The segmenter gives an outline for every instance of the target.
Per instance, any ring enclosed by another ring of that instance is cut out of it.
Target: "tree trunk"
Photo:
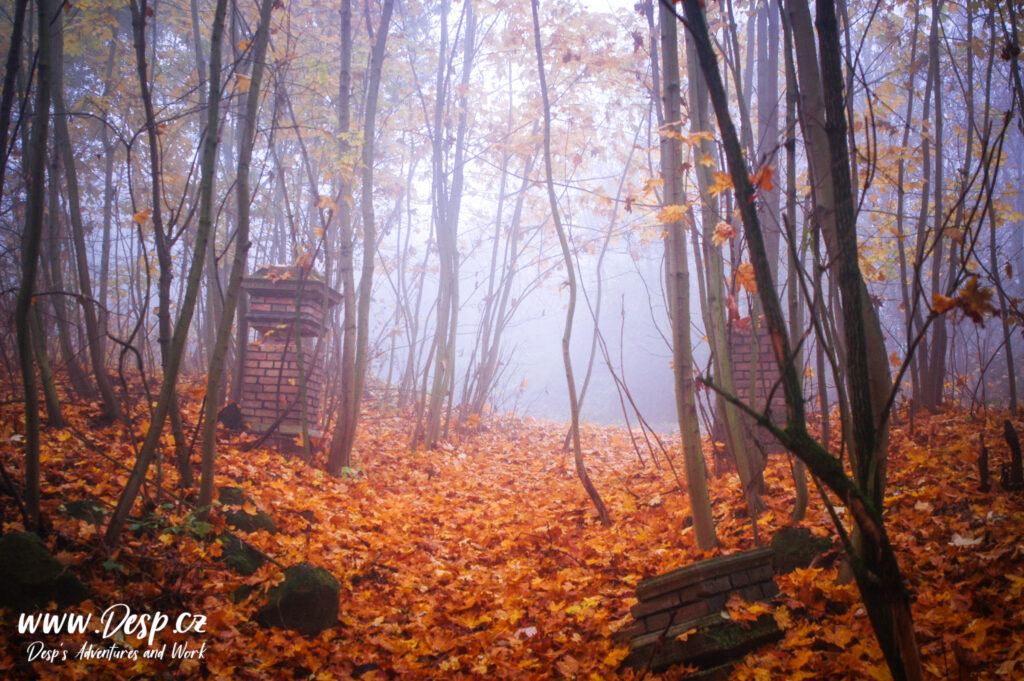
[[[666,289],[672,334],[673,367],[677,415],[682,442],[685,474],[697,546],[702,550],[709,550],[718,544],[707,485],[706,468],[702,450],[695,401],[690,325],[689,276],[684,226],[680,217],[666,221]],[[660,9],[662,72],[664,86],[663,101],[667,127],[676,134],[661,136],[661,172],[664,183],[663,205],[666,209],[679,210],[685,202],[680,170],[682,166],[680,131],[681,112],[680,71],[678,60],[678,43],[675,13],[662,2]]]
[[[569,299],[561,344],[570,404],[572,439],[576,470],[582,484],[595,506],[601,523],[606,526],[611,524],[610,516],[598,491],[591,480],[584,464],[579,429],[579,407],[571,360],[570,345],[577,292],[575,270],[565,230],[562,224],[552,176],[551,137],[551,116],[540,36],[539,15],[539,0],[531,0],[534,39],[544,119],[544,145],[543,150],[547,193],[567,275]]]
[[[205,517],[213,501],[216,448],[217,417],[223,401],[219,387],[225,369],[225,358],[230,338],[236,303],[240,294],[242,280],[246,272],[250,225],[250,167],[255,139],[260,89],[265,66],[271,14],[275,0],[261,0],[259,19],[252,42],[252,67],[249,89],[246,94],[241,129],[235,189],[238,222],[234,239],[234,252],[223,313],[218,322],[214,345],[211,352],[208,370],[203,428],[201,478],[198,505]],[[300,376],[305,374],[300,365]]]
[[[217,0],[211,34],[211,47],[209,91],[210,95],[200,168],[199,215],[193,253],[179,315],[168,348],[168,356],[160,391],[142,447],[105,532],[103,542],[109,552],[118,546],[120,535],[143,484],[149,466],[160,444],[163,428],[175,397],[175,386],[200,284],[213,213],[213,196],[219,120],[221,61],[221,45],[223,37],[227,0]]]
[[[725,268],[720,246],[714,245],[714,231],[720,216],[718,199],[710,193],[715,165],[707,165],[705,159],[714,159],[715,152],[712,141],[701,137],[694,148],[694,166],[702,202],[701,221],[707,277],[707,306],[703,316],[714,365],[715,379],[727,393],[736,394],[730,355],[726,315]],[[760,496],[761,477],[753,465],[752,452],[744,435],[741,417],[736,408],[726,400],[718,398],[716,404],[725,436],[729,454],[733,458],[750,510],[755,516],[764,510],[765,506]],[[711,134],[711,122],[709,116],[707,87],[700,73],[691,38],[687,37],[687,75],[689,95],[691,131]]]
[[[784,430],[762,416],[760,421],[844,502],[862,536],[862,548],[850,558],[870,619],[894,679],[918,681],[922,676],[907,592],[881,516],[881,505],[873,500],[875,467],[864,473],[864,459],[854,460],[855,482],[847,476],[840,461],[807,434],[801,385],[791,358],[791,350],[758,219],[749,172],[729,111],[700,0],[683,0],[686,19],[696,41],[701,67],[708,83],[748,244],[758,289],[772,341],[773,354],[780,369],[788,419]],[[847,368],[854,423],[853,444],[859,458],[874,453],[884,425],[876,425],[869,367],[866,334],[861,328],[866,300],[861,295],[864,283],[859,270],[852,202],[840,200],[851,193],[841,77],[837,79],[840,54],[834,9],[831,0],[818,0],[817,17],[824,80],[828,154],[832,164],[833,193],[841,198],[831,208],[837,212],[837,258],[848,354]],[[794,39],[807,41],[812,34],[799,35],[796,29]],[[852,553],[857,549],[849,542],[846,549]]]
[[[62,154],[79,289],[89,351],[93,372],[103,405],[102,412],[104,420],[111,421],[123,418],[120,404],[114,392],[113,384],[106,367],[105,338],[98,319],[91,284],[84,227],[80,203],[76,164],[67,123],[68,112],[63,95],[63,12],[55,18],[51,47],[52,54],[54,126],[55,144]]]
[[[29,530],[39,533],[43,530],[40,506],[40,474],[39,407],[29,322],[33,304],[43,226],[45,191],[45,154],[26,154],[28,186],[26,200],[25,223],[21,241],[21,280],[16,297],[14,320],[20,368],[24,390],[25,416],[25,487],[24,500]],[[50,21],[51,6],[49,0],[37,0],[38,56],[36,67],[36,91],[31,137],[31,149],[45,150],[47,146],[51,83],[50,44]]]
[[[374,143],[376,132],[376,119],[381,77],[390,22],[395,0],[383,0],[380,20],[372,48],[363,129],[361,206],[364,238],[361,272],[358,295],[356,344],[354,361],[355,369],[352,393],[352,434],[354,438],[368,365],[369,318],[377,237],[373,200],[374,174]],[[351,441],[347,449],[351,451]]]
[[[343,297],[340,381],[340,395],[335,426],[328,455],[327,470],[331,475],[338,476],[351,465],[351,453],[357,417],[353,407],[356,403],[354,391],[356,335],[356,302],[354,278],[354,247],[350,198],[352,194],[349,179],[343,173],[339,207],[340,235],[339,272]],[[339,129],[340,149],[343,160],[350,152],[349,138],[351,125],[351,71],[352,49],[351,24],[351,0],[342,0],[340,10],[341,64],[339,82]]]
[[[59,200],[59,190],[60,184],[58,151],[52,150],[49,173],[46,255],[42,260],[42,276],[47,285],[55,294],[51,301],[56,321],[58,341],[62,361],[75,393],[82,398],[94,398],[95,390],[79,361],[72,341],[69,317],[69,295],[64,295],[63,262],[61,253],[62,229],[61,212]]]
[[[172,335],[170,290],[173,276],[172,270],[171,245],[168,240],[163,219],[162,180],[162,168],[159,150],[158,133],[147,70],[145,35],[145,26],[148,8],[148,0],[129,0],[137,76],[145,115],[150,166],[151,198],[150,210],[158,264],[158,342],[161,354],[161,365],[166,375],[169,363]],[[170,381],[171,392],[168,407],[175,444],[177,465],[182,487],[192,486],[192,474],[187,455],[186,441],[177,397],[176,377]]]
[[[8,158],[7,151],[9,130],[14,99],[18,72],[20,68],[21,58],[20,53],[23,41],[25,17],[29,0],[15,0],[14,5],[11,31],[9,39],[9,47],[5,67],[3,84],[0,93],[0,196],[3,195],[4,182]]]

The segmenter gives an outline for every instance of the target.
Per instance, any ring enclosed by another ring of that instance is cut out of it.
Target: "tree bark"
[[[364,238],[361,271],[358,296],[356,345],[354,362],[355,370],[352,392],[352,438],[357,424],[368,365],[369,319],[377,235],[373,202],[374,174],[374,156],[377,107],[389,27],[395,0],[383,0],[380,20],[371,52],[363,130],[361,206]]]
[[[666,289],[672,334],[673,367],[676,405],[684,458],[684,468],[697,546],[702,550],[709,550],[718,544],[707,484],[707,473],[701,444],[697,414],[690,332],[689,271],[684,227],[680,218],[666,223]],[[680,207],[686,203],[680,171],[682,165],[680,130],[681,113],[680,70],[678,60],[678,42],[675,12],[663,2],[660,7],[662,74],[664,86],[663,103],[668,131],[676,134],[663,134],[661,138],[661,172],[664,183],[663,206]]]
[[[86,330],[88,348],[94,376],[102,402],[102,415],[105,420],[111,421],[123,418],[121,406],[114,392],[113,384],[106,366],[105,338],[97,316],[96,305],[93,295],[85,239],[85,232],[81,209],[76,164],[67,123],[68,112],[63,95],[63,13],[59,13],[54,22],[54,31],[51,44],[51,56],[54,82],[52,88],[55,144],[62,154],[71,227],[81,303]]]
[[[351,463],[351,454],[357,416],[353,408],[356,403],[354,390],[355,376],[355,355],[357,331],[353,252],[354,248],[351,209],[351,183],[343,173],[339,207],[340,235],[339,272],[343,298],[340,380],[340,395],[335,426],[328,455],[327,472],[338,477]],[[339,84],[339,124],[340,149],[343,160],[350,152],[349,138],[351,125],[351,71],[352,49],[351,24],[351,0],[342,0],[340,9],[341,57]]]
[[[561,249],[568,282],[569,299],[561,343],[562,353],[570,404],[572,440],[576,470],[582,484],[595,506],[601,523],[606,526],[612,523],[604,502],[589,476],[583,458],[579,429],[579,406],[573,373],[570,349],[570,345],[577,292],[575,270],[565,230],[562,224],[553,182],[551,150],[551,113],[546,81],[540,34],[539,15],[539,0],[531,0],[534,39],[544,119],[544,144],[543,151],[547,192],[553,218]]]
[[[21,60],[21,49],[23,41],[25,17],[29,0],[15,0],[14,4],[9,46],[5,67],[3,84],[0,93],[0,196],[2,196],[8,158],[7,151],[9,130],[14,99],[16,82]]]
[[[145,35],[148,0],[129,0],[137,76],[143,105],[148,142],[151,191],[151,217],[158,264],[158,340],[161,356],[161,365],[166,375],[168,369],[172,336],[172,325],[170,317],[172,272],[171,248],[163,221],[162,174],[157,126],[147,70]],[[175,443],[177,466],[182,487],[192,486],[191,468],[187,458],[187,449],[177,396],[176,379],[171,381],[171,395],[169,399],[169,414]],[[213,57],[211,53],[211,71]],[[217,55],[218,64],[221,58]]]
[[[261,0],[258,23],[252,42],[253,55],[249,89],[246,94],[241,128],[235,190],[238,222],[234,239],[234,253],[222,315],[219,319],[208,368],[203,430],[201,476],[198,506],[205,517],[214,499],[217,417],[223,401],[219,385],[223,377],[225,362],[236,306],[240,293],[242,280],[246,272],[250,226],[250,167],[255,139],[261,85],[264,73],[271,15],[275,0]],[[300,365],[300,376],[305,374]]]
[[[45,193],[45,154],[26,154],[28,188],[26,200],[25,222],[21,242],[21,279],[16,298],[14,319],[20,368],[24,392],[25,416],[25,486],[24,501],[29,531],[42,532],[40,504],[40,433],[38,393],[33,359],[30,324],[37,274],[43,224]],[[38,58],[36,69],[36,88],[31,139],[32,149],[45,150],[47,146],[51,86],[50,41],[50,0],[37,0]]]
[[[144,481],[149,466],[160,444],[163,428],[175,397],[175,386],[182,357],[198,294],[213,213],[213,196],[219,120],[221,62],[221,46],[224,30],[227,0],[218,0],[215,7],[211,36],[209,102],[200,169],[201,175],[199,217],[192,256],[179,315],[168,348],[168,355],[160,392],[144,441],[125,487],[120,496],[104,535],[103,543],[109,552],[118,546],[121,533]]]
[[[792,360],[791,349],[757,214],[748,168],[731,118],[700,0],[684,0],[683,5],[688,27],[697,42],[699,60],[710,91],[747,240],[758,287],[787,406],[786,428],[780,428],[761,414],[758,421],[768,429],[844,502],[862,536],[860,551],[848,542],[847,547],[866,609],[894,679],[922,679],[922,675],[907,592],[881,516],[881,505],[873,499],[874,468],[864,476],[862,462],[855,462],[856,483],[847,476],[840,460],[807,434],[802,389]],[[850,193],[844,106],[841,97],[842,80],[835,77],[840,53],[832,0],[818,0],[817,16],[822,55],[822,76],[834,79],[827,87],[834,88],[825,99],[829,152],[833,165],[834,193]],[[851,405],[856,431],[853,444],[858,454],[873,453],[884,425],[875,424],[864,330],[846,330],[851,397],[861,403]],[[864,284],[858,265],[852,202],[837,201],[832,209],[847,214],[837,220],[839,287],[842,295],[846,327],[859,327],[863,318],[863,302],[860,294]]]

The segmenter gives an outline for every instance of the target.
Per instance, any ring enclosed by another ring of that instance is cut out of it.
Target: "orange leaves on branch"
[[[660,222],[667,224],[675,223],[681,221],[685,216],[688,210],[685,205],[673,204],[663,206],[657,217]]]
[[[327,209],[333,212],[337,212],[338,207],[336,201],[332,198],[325,195],[321,195],[316,202],[316,207],[319,209]]]
[[[979,325],[983,324],[984,316],[993,314],[997,311],[991,303],[993,295],[992,289],[981,286],[977,275],[972,275],[958,291],[956,297],[949,297],[939,293],[933,293],[932,308],[935,315],[940,315],[954,308],[958,308],[964,315]]]
[[[964,286],[959,289],[959,305],[964,314],[978,324],[982,324],[984,315],[993,313],[996,309],[989,303],[994,293],[991,289],[979,286],[979,279],[977,275],[973,275],[967,281]]]
[[[719,247],[735,237],[737,234],[736,229],[729,222],[721,221],[716,226],[712,238],[714,246]]]
[[[715,196],[729,189],[733,189],[733,183],[730,175],[727,173],[719,171],[714,171],[713,174],[714,182],[708,190],[708,192],[711,196]]]
[[[738,306],[735,297],[732,293],[728,293],[725,302],[730,321],[735,322],[740,321],[740,316]]]
[[[147,209],[137,212],[133,216],[133,221],[135,224],[142,225],[144,224],[149,220],[152,213],[152,209]]]
[[[769,165],[765,165],[754,174],[750,176],[750,181],[756,191],[762,191],[769,192],[773,190],[773,182],[774,166]]]
[[[735,270],[737,284],[752,294],[756,294],[758,290],[757,287],[754,269],[750,262],[744,262]]]
[[[957,298],[951,298],[939,293],[934,293],[933,296],[932,306],[936,314],[942,314],[957,306]]]

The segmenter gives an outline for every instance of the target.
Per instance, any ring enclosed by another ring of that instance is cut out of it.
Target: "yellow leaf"
[[[708,190],[708,193],[712,196],[716,196],[724,191],[733,187],[732,179],[728,173],[717,171],[713,172],[714,181],[712,185]]]
[[[715,246],[719,247],[736,236],[737,233],[734,227],[730,223],[722,221],[717,224],[714,230],[712,241]]]
[[[242,74],[236,74],[236,92],[240,93],[244,93],[248,91],[250,84],[251,80],[249,76]]]
[[[752,294],[757,294],[757,285],[753,265],[748,262],[743,262],[736,270],[736,275],[737,283]]]
[[[658,220],[663,223],[674,223],[680,221],[685,215],[687,210],[686,206],[675,204],[664,206],[658,214]]]
[[[338,207],[336,202],[332,198],[328,196],[320,196],[317,202],[317,208],[320,209],[326,208],[336,212]]]
[[[133,214],[133,222],[140,225],[145,224],[149,219],[152,213],[152,209],[146,209]]]
[[[676,639],[682,642],[685,642],[691,634],[692,635],[698,631],[698,627],[692,627],[686,631],[676,636]]]
[[[245,51],[251,45],[251,41],[247,40],[240,40],[237,45],[239,51]]]
[[[645,182],[643,191],[646,194],[651,192],[655,189],[664,185],[664,180],[661,178],[650,178]]]
[[[784,631],[789,628],[792,624],[790,613],[788,608],[784,606],[780,606],[772,612],[773,617],[779,629]]]
[[[603,660],[603,665],[610,668],[617,668],[624,658],[630,654],[630,647],[623,645],[615,648],[608,653]]]
[[[839,627],[838,628],[826,630],[823,637],[826,641],[835,645],[841,649],[845,649],[854,638],[853,632],[849,628]]]

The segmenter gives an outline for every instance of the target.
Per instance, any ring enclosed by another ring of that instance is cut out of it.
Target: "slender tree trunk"
[[[720,215],[718,199],[710,193],[715,165],[707,165],[705,158],[713,161],[715,152],[711,140],[700,138],[694,149],[694,165],[698,188],[702,200],[701,221],[707,277],[707,303],[704,318],[715,370],[715,379],[727,393],[736,394],[730,356],[726,315],[725,270],[721,247],[714,244],[714,231]],[[734,460],[748,504],[755,515],[765,509],[759,490],[761,477],[755,469],[752,459],[752,448],[748,447],[740,415],[735,406],[718,397],[715,405],[719,412],[729,454]],[[707,87],[700,73],[691,38],[687,37],[687,74],[689,97],[691,131],[711,134],[711,121],[709,117]],[[666,75],[666,84],[671,81]]]
[[[116,146],[110,141],[110,131],[105,118],[109,111],[104,113],[104,118],[99,124],[104,155],[104,179],[102,221],[102,238],[99,280],[99,319],[100,331],[105,337],[108,333],[109,268],[111,245],[111,230],[113,219],[114,196],[113,173]],[[114,86],[113,78],[115,61],[119,48],[119,32],[116,28],[113,33],[107,59],[103,93],[103,101],[108,101]]]
[[[908,265],[906,253],[905,208],[905,191],[906,161],[902,154],[897,162],[897,172],[896,191],[897,195],[896,230],[898,258],[900,271],[900,289],[904,315],[906,342],[909,346],[915,323],[912,307]],[[910,69],[907,78],[907,105],[901,145],[905,150],[908,146],[913,114],[914,100],[916,91],[915,82],[915,69]],[[910,365],[911,381],[911,410],[915,409],[920,402],[921,396],[921,389],[917,363],[912,361]],[[916,62],[918,39],[918,26],[920,15],[920,0],[915,0],[911,40],[910,64]]]
[[[935,155],[933,191],[934,195],[931,212],[934,236],[931,271],[931,288],[933,295],[945,290],[941,275],[945,265],[946,237],[944,233],[944,206],[943,195],[945,191],[944,172],[944,138],[942,84],[940,79],[936,79],[934,93],[934,119],[931,133],[935,140]],[[932,320],[930,325],[931,341],[929,345],[928,372],[924,377],[923,394],[926,409],[934,410],[942,406],[946,368],[946,359],[948,340],[948,331],[945,317],[940,315]],[[932,13],[941,17],[942,1],[932,0]],[[950,248],[949,259],[954,261],[954,249]],[[936,62],[937,74],[941,69],[941,62]],[[966,168],[970,166],[969,153]]]
[[[158,339],[161,355],[161,365],[166,374],[168,368],[172,335],[172,324],[170,315],[172,271],[171,247],[163,220],[162,171],[157,127],[150,86],[146,56],[145,29],[148,12],[148,0],[129,0],[136,68],[145,117],[148,142],[151,195],[150,218],[152,222],[158,265]],[[175,379],[170,384],[171,392],[169,413],[175,444],[177,466],[182,487],[192,486],[192,472],[187,456],[188,450],[177,397]]]
[[[68,112],[63,95],[63,12],[55,18],[51,47],[51,56],[54,82],[52,88],[55,144],[62,154],[69,210],[82,310],[87,334],[87,343],[94,376],[103,405],[102,410],[104,419],[111,421],[122,418],[122,411],[106,366],[105,338],[98,319],[95,300],[93,296],[80,201],[76,164],[67,123]]]
[[[591,480],[584,464],[579,429],[579,407],[573,373],[570,349],[570,345],[577,292],[575,270],[565,230],[562,224],[552,176],[551,139],[551,113],[546,81],[540,35],[539,14],[539,0],[531,0],[534,39],[544,118],[544,146],[543,150],[547,191],[553,219],[561,248],[568,281],[569,299],[561,344],[570,404],[573,448],[576,470],[582,484],[596,507],[601,523],[606,526],[611,524],[610,516],[598,491]]]
[[[21,49],[23,41],[25,17],[29,0],[15,0],[14,4],[9,46],[5,67],[3,84],[0,93],[0,195],[2,197],[8,157],[7,152],[9,131],[18,73],[21,62]]]
[[[350,198],[352,194],[349,180],[343,175],[339,208],[339,237],[340,241],[339,268],[343,300],[340,381],[340,396],[335,427],[328,455],[327,471],[336,477],[351,464],[351,452],[358,415],[355,411],[355,356],[357,332],[356,315],[356,301],[354,277],[354,247]],[[351,71],[352,49],[351,26],[351,0],[342,0],[340,9],[341,63],[339,82],[339,131],[341,151],[343,159],[350,153],[349,139],[351,124]]]
[[[708,550],[718,544],[706,480],[706,468],[702,451],[696,410],[690,330],[689,277],[684,227],[680,217],[666,221],[666,288],[672,333],[673,369],[678,422],[682,441],[685,475],[697,545],[701,550]],[[663,101],[667,127],[676,135],[661,135],[661,171],[664,182],[663,205],[670,210],[679,210],[686,202],[682,187],[680,125],[681,117],[680,70],[678,60],[678,43],[675,12],[663,2],[660,7],[662,73],[664,85]]]
[[[48,423],[50,427],[61,428],[65,425],[51,367],[49,362],[45,330],[38,306],[32,306],[30,315],[31,333],[43,391]]]
[[[246,273],[250,226],[250,167],[254,145],[261,87],[265,65],[271,15],[275,0],[261,0],[259,18],[252,42],[252,69],[242,117],[235,190],[236,194],[237,226],[234,241],[234,252],[222,317],[218,321],[214,346],[211,352],[208,370],[203,428],[201,476],[198,506],[205,516],[214,499],[217,417],[223,402],[218,389],[225,367],[225,357],[230,338],[236,303],[240,295],[242,279]],[[305,374],[300,365],[300,377]],[[299,333],[297,324],[294,332]]]
[[[62,226],[59,192],[60,185],[58,152],[54,150],[50,157],[48,196],[48,226],[46,242],[46,257],[42,258],[42,276],[48,287],[57,294],[52,297],[52,305],[56,321],[58,341],[62,361],[75,393],[83,398],[94,398],[95,390],[79,361],[72,340],[69,319],[69,295],[64,295],[63,268],[60,243],[62,239]]]
[[[356,428],[368,366],[369,322],[377,234],[373,201],[374,173],[374,156],[377,108],[381,78],[389,27],[395,0],[383,0],[380,20],[371,52],[370,69],[367,81],[367,95],[364,115],[362,159],[362,192],[361,205],[364,239],[361,272],[358,295],[356,348],[355,353],[355,372],[353,384],[352,422],[353,436]]]
[[[786,212],[785,227],[788,241],[787,294],[790,338],[798,338],[803,332],[804,326],[803,313],[804,309],[798,281],[800,272],[803,266],[802,260],[803,248],[797,245],[803,241],[798,238],[797,224],[797,169],[796,134],[797,85],[792,49],[792,36],[787,23],[783,22],[786,83],[785,143],[787,163],[786,188]],[[797,457],[793,463],[795,495],[794,509],[791,518],[795,524],[804,520],[809,500],[806,464]],[[828,426],[827,399],[822,388],[822,442],[828,447]],[[803,374],[804,350],[798,349],[792,360],[799,376]],[[823,364],[823,353],[819,342],[818,352]],[[822,380],[825,374],[822,370],[819,375]]]
[[[109,552],[117,547],[122,529],[126,523],[143,484],[149,467],[160,444],[163,428],[175,397],[175,385],[198,293],[213,214],[213,198],[219,119],[221,60],[221,45],[223,37],[227,0],[217,0],[212,27],[209,90],[210,94],[200,168],[201,175],[199,216],[193,252],[180,311],[168,349],[168,358],[159,395],[151,417],[150,425],[134,466],[105,532],[103,543]]]
[[[30,325],[42,234],[45,196],[45,153],[26,154],[28,188],[26,200],[25,223],[21,241],[21,280],[16,297],[14,319],[20,368],[24,390],[25,416],[25,487],[24,500],[29,529],[40,534],[43,526],[40,507],[40,432],[38,394],[33,358]],[[36,67],[36,92],[31,137],[31,149],[45,150],[47,146],[51,86],[50,41],[50,20],[51,6],[49,0],[36,0],[38,35],[38,59]]]

